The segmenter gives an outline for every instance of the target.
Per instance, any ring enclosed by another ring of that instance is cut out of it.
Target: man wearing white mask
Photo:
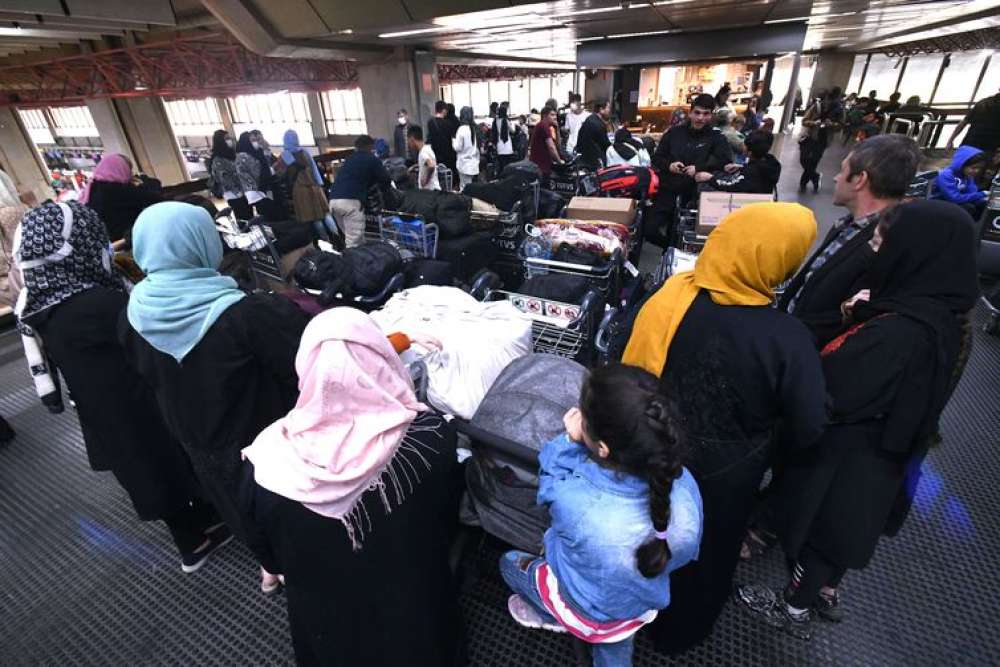
[[[569,133],[566,144],[566,148],[570,153],[575,152],[579,131],[583,123],[591,114],[585,110],[581,102],[581,96],[577,93],[571,94],[570,109],[566,116],[565,126]]]
[[[416,154],[409,150],[407,139],[407,132],[409,125],[408,111],[404,108],[399,110],[397,114],[397,124],[394,129],[393,138],[393,155],[397,157],[402,157],[406,159],[408,163],[416,162]]]

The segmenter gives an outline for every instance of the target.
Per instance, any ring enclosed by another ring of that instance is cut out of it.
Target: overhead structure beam
[[[250,51],[225,34],[207,33],[202,35],[179,37],[166,41],[90,53],[31,64],[0,67],[0,105],[32,106],[59,103],[79,103],[86,99],[101,98],[221,96],[256,93],[280,89],[302,91],[322,90],[356,85],[357,71],[355,64],[346,61],[275,58],[264,58]]]

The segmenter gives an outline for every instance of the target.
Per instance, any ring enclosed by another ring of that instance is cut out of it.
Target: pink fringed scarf
[[[386,338],[369,316],[351,308],[335,308],[317,315],[306,328],[296,358],[300,395],[296,405],[286,416],[265,429],[243,453],[255,466],[255,480],[264,488],[302,504],[319,514],[343,521],[355,549],[361,548],[359,536],[368,513],[358,501],[367,490],[378,489],[387,512],[391,510],[390,489],[397,505],[404,500],[403,478],[412,490],[417,471],[409,460],[395,457],[401,448],[421,456],[417,446],[406,442],[407,431],[417,414],[428,409],[416,399],[409,373]]]

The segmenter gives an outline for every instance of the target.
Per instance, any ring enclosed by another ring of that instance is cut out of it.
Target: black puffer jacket
[[[661,180],[661,190],[665,188],[672,190],[693,183],[693,178],[683,174],[670,174],[669,165],[674,162],[681,162],[686,165],[694,165],[699,172],[712,172],[720,170],[733,161],[732,149],[724,136],[714,128],[707,126],[700,130],[693,129],[688,122],[671,129],[663,136],[652,157],[652,163],[659,173]]]
[[[713,189],[726,192],[769,194],[773,192],[780,178],[781,170],[781,164],[772,154],[768,154],[762,158],[750,160],[741,170],[733,174],[722,172],[716,174],[710,182]]]

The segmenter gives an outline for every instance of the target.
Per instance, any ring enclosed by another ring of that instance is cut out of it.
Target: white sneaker
[[[542,617],[535,608],[518,594],[514,594],[509,597],[507,606],[510,614],[517,623],[525,627],[536,629],[541,629],[559,633],[563,633],[568,632],[560,623],[549,621]]]

